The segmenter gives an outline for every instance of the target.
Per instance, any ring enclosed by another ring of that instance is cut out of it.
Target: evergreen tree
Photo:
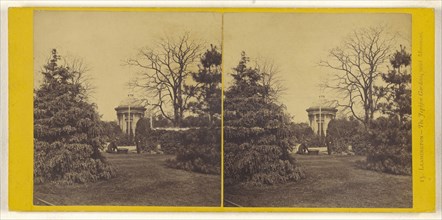
[[[222,55],[218,50],[216,46],[211,45],[211,49],[206,51],[201,58],[198,72],[193,72],[192,75],[193,78],[197,85],[189,86],[186,88],[187,92],[192,94],[198,100],[193,102],[189,103],[189,106],[192,111],[201,114],[205,114],[209,116],[209,121],[213,123],[213,116],[216,114],[221,115],[221,69]]]
[[[224,137],[225,183],[230,184],[241,182],[246,182],[254,184],[275,184],[298,180],[305,176],[303,172],[291,158],[288,151],[290,147],[289,139],[291,138],[292,133],[288,123],[288,118],[284,111],[284,107],[273,102],[267,96],[268,89],[261,82],[261,75],[254,69],[246,66],[250,59],[243,52],[238,66],[234,68],[232,74],[234,81],[232,86],[225,92],[224,111]]]
[[[379,92],[385,99],[381,106],[382,111],[389,117],[381,117],[373,121],[373,124],[370,126],[368,138],[370,142],[370,146],[368,150],[367,161],[367,168],[375,170],[397,174],[406,174],[411,175],[412,164],[411,113],[411,73],[409,70],[411,63],[411,55],[401,46],[400,50],[395,52],[390,59],[391,69],[386,73],[382,74],[382,78],[385,82],[386,86],[377,88]]]
[[[35,183],[41,183],[51,181],[66,183],[81,183],[110,178],[114,173],[110,166],[106,163],[99,150],[103,143],[101,135],[102,129],[100,125],[100,117],[96,111],[95,106],[86,101],[86,91],[78,79],[78,72],[63,65],[57,65],[60,58],[55,49],[52,52],[52,59],[45,65],[43,70],[44,80],[41,86],[34,93],[34,177]]]
[[[153,147],[151,146],[147,146],[149,145],[148,136],[152,129],[151,130],[150,123],[150,119],[144,118],[142,118],[137,121],[135,131],[135,140],[137,151],[137,153],[139,153],[143,150],[150,150],[152,149],[147,149],[147,147]]]
[[[405,123],[408,120],[410,120],[411,114],[411,72],[406,70],[411,66],[411,54],[406,52],[405,47],[401,46],[399,51],[395,52],[390,59],[390,62],[392,69],[386,73],[382,74],[382,78],[387,84],[387,86],[381,87],[382,93],[386,99],[386,102],[382,103],[381,106],[382,111],[387,114],[391,117],[398,117],[399,120]]]

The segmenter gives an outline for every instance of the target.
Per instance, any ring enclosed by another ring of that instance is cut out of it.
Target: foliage
[[[306,144],[311,142],[311,141],[314,137],[315,136],[313,131],[310,126],[306,123],[291,123],[290,126],[291,131],[292,129],[293,137],[293,142],[295,143],[302,144]]]
[[[173,127],[173,123],[163,116],[164,115],[158,114],[153,117],[153,127],[158,128],[158,127],[162,128],[167,127]]]
[[[411,114],[411,72],[407,71],[411,64],[411,54],[406,52],[405,47],[401,46],[399,51],[395,52],[390,59],[390,64],[394,68],[382,75],[382,79],[387,83],[387,86],[377,87],[380,91],[380,92],[386,100],[385,102],[380,105],[382,112],[392,117],[398,117],[402,121],[410,120]]]
[[[144,118],[140,118],[137,122],[135,130],[135,138],[134,136],[136,146],[137,148],[137,153],[139,153],[144,150],[145,151],[149,151],[154,149],[153,146],[148,144],[148,136],[152,129],[151,130],[150,123],[150,119]]]
[[[188,94],[190,94],[196,98],[196,101],[190,102],[189,107],[192,111],[201,115],[208,115],[210,123],[214,122],[221,122],[218,120],[213,120],[214,115],[221,115],[221,68],[222,56],[216,46],[211,45],[211,49],[206,51],[201,58],[198,72],[192,72],[192,77],[196,84],[196,85],[187,86],[186,89]],[[216,124],[216,126],[220,126],[220,123]]]
[[[182,127],[207,127],[216,122],[220,122],[220,121],[215,119],[211,119],[210,116],[206,115],[198,115],[194,116],[192,115],[184,118],[182,123]]]
[[[348,147],[351,146],[355,154],[361,155],[365,154],[366,147],[366,143],[367,144],[365,135],[366,131],[362,124],[358,121],[350,117],[350,120],[346,119],[335,119],[331,121],[328,125],[326,141],[328,148],[329,146],[330,153],[340,153],[349,151]]]
[[[390,118],[382,117],[373,121],[370,129],[369,136],[370,144],[368,148],[366,163],[364,164],[365,168],[373,170],[396,174],[402,174],[411,175],[412,170],[411,137],[411,121],[404,123],[397,118]]]
[[[117,123],[118,122],[112,121],[109,122],[105,121],[101,121],[100,123],[102,131],[102,137],[104,138],[105,142],[112,142],[117,141],[118,137],[120,137],[122,133],[121,129],[120,128]]]
[[[289,118],[284,112],[284,107],[273,102],[267,95],[268,89],[261,82],[261,75],[254,69],[247,66],[249,59],[243,51],[239,65],[234,68],[232,75],[234,79],[233,85],[225,92],[224,139],[225,183],[230,184],[245,182],[252,184],[273,184],[282,183],[290,181],[297,181],[303,177],[304,173],[289,155],[291,133],[288,123]]]
[[[401,50],[394,53],[390,59],[390,63],[393,68],[381,76],[387,85],[378,89],[384,93],[386,98],[385,102],[381,105],[383,111],[389,117],[382,117],[374,121],[372,126],[370,126],[369,135],[370,144],[366,163],[366,168],[396,174],[404,174],[411,175],[412,160],[411,119],[411,72],[406,70],[411,66],[411,54],[407,53],[401,45]]]
[[[140,119],[137,124],[135,140],[137,141],[137,147],[139,147],[140,151],[149,152],[157,150],[157,146],[161,147],[161,151],[167,154],[173,154],[177,157],[167,162],[168,166],[175,168],[198,172],[205,173],[216,174],[220,174],[220,163],[221,159],[220,152],[220,127],[215,127],[195,128],[184,130],[180,130],[150,129],[148,119]]]
[[[176,130],[154,129],[150,129],[150,128],[140,132],[144,133],[137,133],[135,138],[138,142],[137,141],[138,146],[142,152],[149,152],[156,149],[158,145],[160,146],[162,151],[166,154],[176,154],[179,148],[183,146],[181,143],[183,139],[184,131],[182,130]],[[139,125],[137,122],[137,126]]]
[[[292,145],[302,144],[299,146],[308,147],[316,147],[323,146],[325,145],[324,140],[324,139],[317,135],[316,136],[310,126],[306,123],[291,123],[290,126],[291,131],[293,135],[291,139],[292,141],[291,140]],[[293,149],[289,149],[292,150],[293,152]],[[299,147],[298,150],[299,152]]]
[[[118,146],[130,146],[134,145],[134,142],[133,137],[125,133],[122,132],[116,136],[115,144]]]
[[[183,146],[178,149],[176,154],[176,158],[168,161],[168,165],[175,168],[198,172],[202,173],[215,174],[220,174],[221,157],[220,152],[221,152],[220,145],[221,147],[220,138],[221,134],[219,128],[213,128],[203,129],[192,129],[188,131],[184,132],[183,139],[181,143]]]
[[[68,183],[81,183],[111,178],[115,173],[102,156],[99,150],[103,145],[104,141],[101,136],[102,130],[100,124],[100,118],[94,106],[86,101],[86,94],[82,85],[78,79],[79,73],[74,69],[70,69],[68,66],[58,65],[58,61],[60,57],[54,48],[50,62],[45,65],[43,70],[44,80],[41,86],[34,93],[34,177],[35,183],[53,182]]]
[[[117,122],[111,121],[112,122],[107,122],[101,121],[101,126],[103,131],[102,136],[106,142],[112,142],[118,146],[129,146],[134,144],[134,142],[131,137],[127,134],[121,131],[120,127],[118,126]]]

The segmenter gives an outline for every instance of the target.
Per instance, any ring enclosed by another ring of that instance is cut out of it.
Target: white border
[[[1,62],[0,83],[0,175],[0,184],[1,188],[0,195],[0,219],[148,219],[250,219],[442,219],[441,204],[441,157],[442,153],[441,146],[442,137],[441,104],[442,97],[441,60],[441,16],[442,0],[425,0],[403,1],[394,0],[384,1],[359,1],[351,0],[343,1],[321,0],[299,1],[261,1],[257,0],[247,1],[238,0],[234,1],[210,0],[202,1],[163,1],[159,2],[147,1],[60,1],[55,0],[43,1],[2,0],[0,11],[1,18],[0,53]],[[128,213],[91,212],[87,213],[75,212],[10,212],[7,205],[8,195],[7,189],[8,151],[8,114],[7,110],[8,102],[8,38],[8,7],[38,7],[40,6],[61,7],[275,7],[295,7],[299,8],[314,7],[367,7],[371,8],[386,7],[426,7],[435,9],[436,33],[435,77],[436,109],[435,131],[436,135],[436,206],[437,213],[365,213],[361,214],[355,213],[227,213]]]

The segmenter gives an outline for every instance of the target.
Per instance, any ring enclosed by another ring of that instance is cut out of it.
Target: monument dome
[[[141,101],[137,99],[132,95],[128,95],[128,97],[121,101],[119,105],[115,108],[117,115],[118,123],[120,127],[121,130],[125,133],[133,137],[134,135],[136,124],[139,119],[144,117],[145,115],[146,108],[142,105],[142,101]]]
[[[307,109],[306,110],[308,114],[309,122],[310,126],[314,132],[316,134],[320,136],[325,136],[327,135],[327,131],[328,125],[331,120],[335,119],[337,111],[338,111],[335,106],[334,102],[331,102],[320,98],[319,100],[314,103]]]

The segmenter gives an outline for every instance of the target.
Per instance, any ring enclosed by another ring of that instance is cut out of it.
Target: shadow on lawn
[[[170,168],[166,166],[166,160],[175,157],[171,155],[127,154],[105,154],[108,160],[117,170],[117,177],[111,179],[106,181],[100,181],[93,183],[68,185],[42,184],[34,186],[34,205],[46,205],[41,200],[58,205],[110,205],[133,206],[220,206],[220,186],[221,180],[219,175],[213,175],[203,174]]]

